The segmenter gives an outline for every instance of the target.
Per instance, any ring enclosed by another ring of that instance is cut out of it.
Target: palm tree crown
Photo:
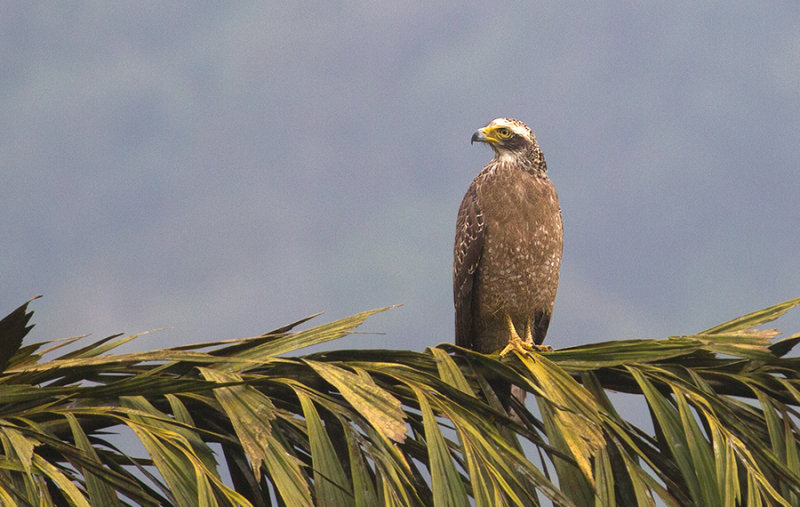
[[[137,337],[117,335],[75,348],[81,337],[21,346],[30,326],[29,301],[0,321],[0,500],[1,504],[150,505],[210,505],[469,505],[537,505],[546,498],[558,505],[797,505],[800,501],[800,441],[796,424],[800,402],[800,362],[788,354],[800,339],[800,333],[775,341],[777,331],[757,328],[800,303],[798,298],[746,315],[694,335],[597,343],[529,355],[517,351],[502,358],[443,344],[420,353],[401,350],[343,350],[296,355],[297,350],[344,336],[379,309],[301,331],[292,331],[307,318],[261,336],[134,353],[111,353],[113,349]],[[613,391],[639,395],[649,410],[652,428],[639,427],[616,412]],[[491,386],[498,381],[517,385],[533,395],[527,406],[513,405],[516,416],[510,419]],[[144,447],[144,457],[123,452],[109,435],[125,430]],[[51,359],[66,344],[75,349]]]

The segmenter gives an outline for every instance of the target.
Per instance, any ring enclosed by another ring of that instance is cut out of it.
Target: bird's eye
[[[506,128],[499,128],[497,132],[499,137],[502,139],[506,139],[510,138],[512,134],[510,130]]]

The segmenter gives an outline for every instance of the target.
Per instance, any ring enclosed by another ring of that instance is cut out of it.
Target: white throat
[[[495,158],[498,162],[503,163],[508,163],[516,161],[516,157],[513,153],[506,151],[503,152],[496,153]]]

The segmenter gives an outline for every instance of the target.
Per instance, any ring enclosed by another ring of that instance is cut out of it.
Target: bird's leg
[[[525,331],[525,340],[526,344],[531,345],[535,344],[532,335],[532,329],[529,321],[526,322]]]
[[[512,350],[515,349],[522,351],[525,350],[525,342],[521,339],[516,330],[511,317],[507,314],[505,314],[506,323],[508,327],[509,333],[509,338],[508,343],[505,347],[500,353],[500,357],[505,355]]]
[[[539,345],[535,344],[532,334],[532,326],[529,320],[526,324],[526,330],[525,343],[528,348],[529,346],[531,350],[542,351],[552,351],[552,347],[548,345]]]
[[[501,357],[513,350],[517,350],[523,353],[530,353],[535,351],[552,350],[548,347],[546,348],[538,346],[535,344],[532,336],[530,324],[526,324],[525,339],[522,339],[517,332],[510,315],[506,314],[505,317],[509,332],[509,338],[508,343],[504,349],[500,352]]]

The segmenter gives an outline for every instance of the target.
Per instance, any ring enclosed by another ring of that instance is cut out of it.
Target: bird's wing
[[[456,345],[467,348],[474,348],[472,330],[474,283],[483,248],[485,232],[484,218],[478,204],[476,182],[473,182],[463,199],[458,212],[454,250],[454,263],[453,274],[455,315]]]

